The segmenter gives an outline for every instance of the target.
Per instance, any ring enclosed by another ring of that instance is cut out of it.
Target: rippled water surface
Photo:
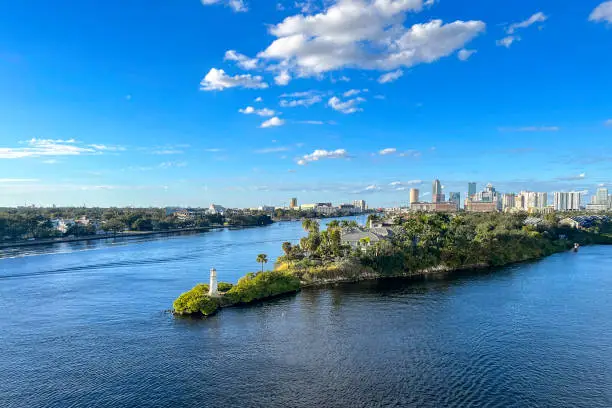
[[[559,254],[535,263],[523,264],[488,273],[467,274],[446,280],[424,281],[391,280],[301,291],[298,295],[267,302],[252,307],[228,309],[205,321],[177,320],[164,312],[179,293],[206,279],[208,267],[217,266],[221,280],[235,281],[248,270],[256,270],[255,255],[265,251],[271,258],[279,255],[280,242],[299,239],[302,233],[298,223],[283,223],[267,227],[138,241],[78,243],[5,252],[0,267],[0,407],[99,407],[137,406],[286,407],[612,407],[612,247],[588,247],[577,253]]]

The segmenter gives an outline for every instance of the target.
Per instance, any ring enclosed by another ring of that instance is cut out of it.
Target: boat
[[[573,248],[572,251],[574,252],[578,252],[580,245],[577,243],[575,243]]]

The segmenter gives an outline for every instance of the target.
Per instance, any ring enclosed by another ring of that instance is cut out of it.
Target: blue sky
[[[468,181],[493,182],[501,191],[593,190],[612,181],[612,1],[517,0],[504,7],[489,0],[427,0],[255,1],[251,0],[119,1],[17,1],[0,3],[0,205],[64,205],[207,206],[213,202],[228,206],[282,205],[297,196],[300,202],[366,200],[377,207],[405,204],[412,185],[429,193],[433,177],[441,179],[446,191],[466,191]]]

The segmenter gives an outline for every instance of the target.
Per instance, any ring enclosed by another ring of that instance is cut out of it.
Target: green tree
[[[291,255],[292,249],[292,244],[289,242],[283,242],[282,247],[283,252],[284,252],[286,257],[289,259]]]
[[[263,273],[264,264],[268,262],[268,259],[266,254],[258,254],[256,259],[256,263],[257,262],[261,264],[261,270]]]

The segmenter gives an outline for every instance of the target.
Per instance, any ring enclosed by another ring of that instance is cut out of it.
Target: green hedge
[[[199,284],[192,288],[191,290],[180,295],[173,303],[174,313],[180,315],[196,315],[200,314],[204,316],[209,316],[215,313],[219,307],[219,299],[208,296],[209,286],[205,284]]]

